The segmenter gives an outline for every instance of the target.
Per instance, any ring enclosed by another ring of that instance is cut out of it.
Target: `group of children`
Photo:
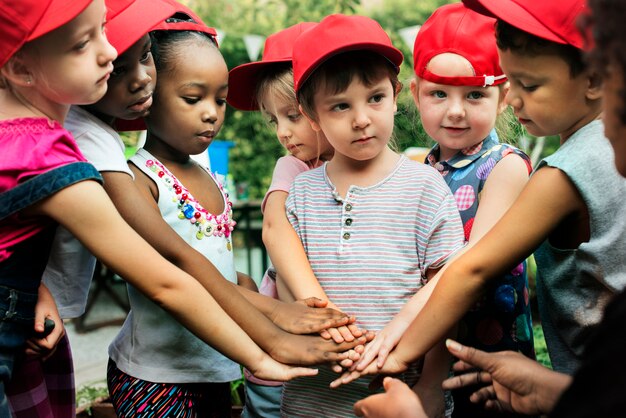
[[[601,66],[589,66],[583,53],[590,48],[576,22],[586,12],[585,1],[472,0],[440,7],[423,25],[415,41],[410,89],[424,129],[436,143],[423,165],[398,154],[392,144],[397,98],[403,86],[397,75],[404,58],[378,23],[364,16],[329,15],[318,23],[302,22],[268,37],[261,61],[227,69],[214,32],[190,9],[172,0],[2,0],[0,55],[0,257],[1,331],[0,416],[72,416],[74,412],[72,357],[61,320],[82,314],[96,256],[127,281],[131,312],[109,348],[108,387],[118,417],[229,417],[229,383],[246,368],[246,417],[303,416],[345,417],[350,416],[480,417],[490,413],[469,400],[486,400],[489,406],[502,406],[497,373],[449,377],[452,354],[466,361],[454,369],[464,373],[472,362],[463,347],[446,336],[488,352],[511,350],[532,361],[534,353],[525,258],[536,253],[541,320],[555,371],[574,375],[608,302],[626,286],[626,273],[619,260],[625,249],[626,207],[621,200],[626,183],[608,160],[612,153],[601,122],[603,94],[612,98],[606,133],[618,151],[623,129],[623,51],[609,37],[598,42],[613,48],[598,55]],[[263,112],[289,155],[278,159],[264,203],[263,239],[272,262],[258,292],[250,278],[234,269],[232,234],[235,223],[228,193],[207,167],[200,166],[189,156],[205,152],[223,124],[227,102],[237,109]],[[499,141],[496,122],[509,106],[526,130],[535,136],[560,135],[561,148],[531,171],[529,159],[521,150]],[[148,131],[145,144],[127,164],[118,130],[129,121]],[[402,382],[384,380],[389,393],[371,396],[372,374],[400,374]],[[550,412],[520,408],[511,401],[508,414]],[[56,324],[48,335],[39,334],[50,319]],[[608,91],[609,80],[621,94]]]

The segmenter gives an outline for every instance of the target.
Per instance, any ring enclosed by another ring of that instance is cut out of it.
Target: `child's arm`
[[[411,299],[386,327],[367,346],[361,359],[354,368],[359,371],[364,369],[377,358],[376,366],[382,367],[387,356],[400,340],[403,334],[424,306],[447,266],[459,257],[488,232],[514,203],[528,181],[528,167],[522,158],[515,154],[510,154],[505,157],[495,166],[484,185],[481,195],[481,200],[475,218],[468,245],[457,253],[454,258],[450,261],[419,291]]]
[[[141,171],[135,168],[136,182],[127,174],[115,172],[104,172],[105,189],[121,214],[133,229],[143,237],[166,259],[192,276],[207,290],[234,321],[265,351],[279,361],[290,364],[314,364],[344,359],[347,355],[342,352],[355,346],[358,342],[340,345],[325,341],[319,337],[295,335],[285,332],[272,323],[267,317],[282,323],[281,327],[285,327],[293,331],[300,330],[304,333],[318,332],[322,328],[346,323],[349,319],[346,315],[327,309],[307,309],[303,304],[283,304],[275,300],[232,284],[226,280],[209,260],[188,245],[163,219],[148,186],[137,187],[142,178],[149,180]],[[268,316],[261,314],[239,292],[245,292],[251,300],[259,300]],[[309,350],[301,350],[304,345]]]
[[[445,416],[445,404],[444,391],[442,388],[442,383],[449,375],[452,358],[450,354],[446,348],[445,341],[441,341],[432,348],[425,356],[423,368],[418,382],[412,389],[418,396],[429,418],[437,418]],[[456,328],[453,332],[449,333],[450,337],[456,334]]]
[[[274,190],[267,198],[263,218],[263,240],[271,260],[277,272],[277,287],[283,290],[283,295],[285,290],[297,300],[313,297],[328,301],[327,307],[337,309],[335,305],[329,299],[312,271],[306,254],[300,239],[290,223],[285,213],[285,205],[288,195],[286,191]],[[355,337],[360,337],[363,333],[355,326],[344,326],[337,328],[331,328],[323,332],[322,336],[331,338],[336,342],[353,341]]]
[[[102,188],[95,181],[82,181],[63,189],[26,210],[26,215],[47,216],[63,225],[95,255],[148,297],[169,312],[191,331],[204,341],[251,370],[255,375],[267,379],[284,380],[299,376],[316,374],[315,370],[291,367],[278,363],[261,350],[221,308],[206,290],[194,279],[165,260],[124,222]]]
[[[37,303],[35,309],[35,320],[34,331],[37,333],[43,333],[45,328],[44,321],[48,318],[54,321],[54,327],[50,333],[44,337],[34,336],[26,341],[26,355],[35,358],[39,357],[45,360],[54,353],[57,344],[65,334],[65,329],[54,299],[52,295],[45,285],[42,282],[39,287]]]
[[[382,368],[378,368],[375,364],[371,364],[361,373],[368,374],[383,372],[392,373],[405,370],[408,365],[425,354],[435,343],[443,338],[447,332],[481,296],[491,279],[495,278],[529,256],[566,217],[584,213],[586,207],[576,188],[565,174],[557,168],[543,167],[534,174],[516,201],[497,224],[479,241],[463,255],[449,265],[424,307],[410,326],[395,349],[390,355]]]
[[[252,279],[251,277],[243,273],[239,272],[237,272],[237,283],[238,285],[247,289],[254,292],[258,292],[258,288],[256,284]]]

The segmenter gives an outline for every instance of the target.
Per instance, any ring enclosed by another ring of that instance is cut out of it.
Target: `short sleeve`
[[[65,124],[66,128],[72,132],[79,147],[85,158],[100,172],[122,172],[127,174],[134,178],[134,176],[128,165],[125,155],[125,146],[118,133],[98,119],[84,110],[76,107],[72,107]]]
[[[291,187],[288,191],[289,195],[285,204],[286,211],[287,217],[290,223],[300,238],[302,239],[298,217],[297,209],[295,192],[295,188],[293,183]]]
[[[440,203],[430,213],[429,227],[419,246],[423,252],[420,256],[422,260],[422,273],[425,278],[427,269],[436,269],[442,267],[464,244],[464,235],[460,217],[456,203],[445,181],[440,177],[431,178],[431,184],[429,188],[429,200]]]
[[[275,166],[272,177],[272,181],[268,190],[266,193],[261,206],[262,211],[264,211],[266,202],[270,194],[275,191],[279,191],[288,192],[296,176],[303,172],[308,171],[309,167],[303,162],[292,156],[285,156],[278,159]]]

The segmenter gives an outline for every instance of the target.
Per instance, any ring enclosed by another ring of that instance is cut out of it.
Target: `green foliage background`
[[[243,39],[245,34],[257,34],[265,36],[302,21],[318,21],[328,14],[337,13],[356,13],[370,16],[380,22],[392,39],[393,43],[405,54],[405,62],[402,67],[400,77],[405,87],[399,97],[395,134],[398,149],[402,150],[410,146],[430,146],[431,142],[424,133],[410,96],[409,83],[412,76],[412,59],[409,46],[404,44],[397,31],[401,28],[422,23],[436,7],[449,2],[445,0],[425,0],[418,2],[403,0],[386,0],[377,5],[361,4],[361,0],[241,0],[234,2],[230,0],[217,0],[209,2],[198,0],[190,0],[186,2],[210,25],[225,32],[220,48],[229,68],[249,62]],[[243,112],[229,107],[224,125],[219,136],[220,139],[232,141],[237,145],[230,150],[229,170],[236,183],[244,182],[248,184],[250,199],[261,199],[269,185],[274,163],[285,152],[276,139],[275,134],[259,112]]]

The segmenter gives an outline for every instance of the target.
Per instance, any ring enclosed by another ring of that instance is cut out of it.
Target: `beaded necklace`
[[[166,167],[157,160],[148,159],[145,164],[148,169],[156,173],[169,190],[175,193],[172,200],[177,206],[180,211],[178,215],[179,219],[189,222],[198,229],[195,236],[199,240],[205,237],[214,236],[227,238],[227,248],[230,252],[232,246],[229,238],[233,230],[236,223],[232,218],[232,203],[228,198],[228,194],[221,183],[216,180],[212,173],[209,173],[222,192],[225,202],[225,208],[222,214],[216,216],[210,213],[205,209],[201,205]]]

